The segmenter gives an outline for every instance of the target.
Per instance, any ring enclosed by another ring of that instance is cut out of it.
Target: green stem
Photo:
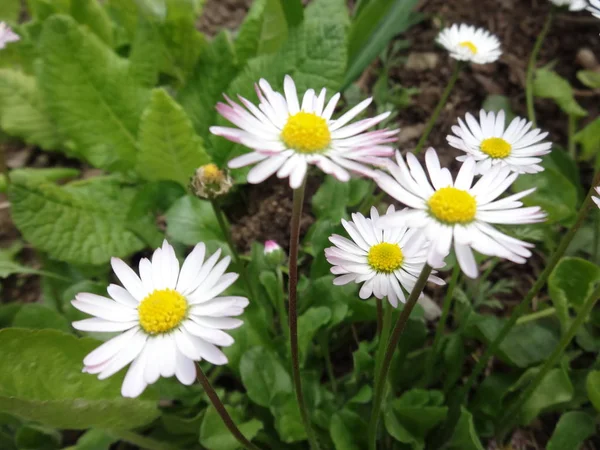
[[[276,271],[279,288],[278,296],[276,300],[277,302],[278,313],[282,332],[287,339],[289,339],[289,330],[288,326],[289,322],[288,315],[285,302],[284,293],[284,287],[283,274],[280,268],[277,267]]]
[[[418,154],[422,149],[438,118],[457,80],[463,66],[463,62],[457,61],[454,67],[453,73],[443,93],[441,98],[428,122],[424,131],[414,151],[414,154]]]
[[[382,307],[383,311],[382,329],[379,338],[378,346],[376,354],[375,370],[375,374],[379,373],[379,369],[382,363],[385,353],[386,344],[387,344],[392,327],[393,308],[386,299],[385,303],[385,307]]]
[[[589,316],[600,295],[600,284],[587,298],[572,324],[562,338],[557,346],[533,379],[524,391],[511,406],[508,407],[500,422],[499,428],[499,436],[503,437],[519,417],[519,412],[526,400],[530,397],[553,367],[558,363],[562,355],[573,339],[582,325]]]
[[[555,314],[556,310],[553,306],[530,314],[519,317],[516,323],[517,325],[521,325],[525,323],[537,320],[542,318],[551,316]]]
[[[202,369],[199,363],[197,366],[197,377],[205,392],[209,398],[213,406],[223,421],[225,425],[234,437],[242,446],[248,450],[261,450],[257,446],[251,443],[241,432],[230,416]]]
[[[122,441],[136,446],[141,449],[154,450],[180,450],[179,447],[169,443],[141,435],[130,431],[120,430],[107,430],[106,432],[110,435]]]
[[[329,340],[329,332],[323,332],[319,334],[319,342],[323,356],[325,360],[326,370],[331,384],[331,388],[334,394],[337,393],[337,380],[336,380],[330,355]]]
[[[526,97],[528,116],[533,125],[532,128],[536,128],[536,118],[534,104],[533,80],[536,69],[538,55],[544,41],[550,29],[554,15],[554,7],[552,7],[548,15],[547,15],[545,23],[542,30],[538,36],[531,54],[528,64],[526,76]]]
[[[375,379],[375,391],[368,432],[368,440],[369,450],[376,450],[377,431],[381,409],[385,392],[387,376],[391,365],[393,355],[412,311],[417,302],[419,297],[423,290],[432,271],[432,266],[425,264],[412,290],[406,303],[397,320],[387,345],[384,357]]]
[[[514,310],[494,340],[477,362],[462,390],[450,402],[448,418],[444,428],[444,432],[440,433],[434,438],[436,445],[431,448],[439,448],[446,440],[450,438],[458,421],[461,405],[466,399],[476,380],[487,365],[490,358],[496,354],[500,345],[530,305],[533,299],[545,284],[549,276],[561,258],[577,232],[583,223],[593,203],[591,198],[595,188],[600,182],[600,170],[595,175],[589,191],[579,211],[574,224],[564,235],[555,251],[538,277],[536,281],[525,297]]]
[[[291,353],[293,382],[301,417],[311,449],[318,450],[318,444],[311,425],[310,418],[304,399],[300,369],[298,343],[298,332],[297,327],[298,323],[297,302],[298,262],[299,237],[300,233],[300,222],[304,198],[306,178],[299,188],[294,190],[293,195],[293,205],[290,234],[289,273],[289,321]]]
[[[574,139],[577,127],[577,117],[572,114],[568,116],[568,150],[569,154],[573,160],[576,160],[577,155],[576,154],[576,143]]]
[[[377,336],[381,337],[381,335],[383,324],[383,312],[382,299],[380,299],[376,298],[376,302],[377,322]]]
[[[444,330],[454,297],[454,290],[458,281],[460,273],[460,266],[456,263],[453,270],[450,282],[447,288],[446,294],[443,303],[442,313],[436,327],[436,330],[434,339],[429,356],[427,360],[424,379],[425,387],[431,383],[436,357]]]

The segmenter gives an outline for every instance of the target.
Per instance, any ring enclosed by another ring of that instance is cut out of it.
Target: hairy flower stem
[[[385,392],[387,376],[391,365],[393,354],[397,347],[399,340],[408,321],[409,317],[417,302],[419,297],[423,290],[432,271],[432,267],[426,264],[423,268],[411,292],[405,305],[398,318],[386,347],[385,355],[381,364],[377,371],[377,375],[375,379],[375,391],[369,424],[368,439],[369,450],[376,450],[377,431],[381,409]]]
[[[452,75],[432,115],[429,120],[423,133],[414,151],[414,154],[418,154],[422,149],[430,134],[444,106],[445,105],[463,67],[463,63],[457,60]]]
[[[197,377],[205,392],[209,398],[213,406],[222,419],[225,425],[237,441],[247,450],[260,450],[260,448],[250,442],[241,432],[233,421],[208,379],[201,368],[199,363],[197,366]]]
[[[534,298],[546,283],[548,278],[563,255],[576,233],[584,222],[586,216],[593,204],[592,197],[594,193],[594,187],[600,183],[600,170],[594,177],[591,187],[577,215],[575,223],[564,235],[557,248],[548,261],[544,269],[537,278],[535,283],[521,302],[513,311],[510,317],[498,334],[477,362],[463,388],[450,400],[449,411],[443,432],[436,435],[432,449],[439,448],[451,437],[459,418],[461,406],[465,401],[471,389],[492,356],[496,354],[500,345],[515,325],[520,317],[526,312]]]
[[[600,296],[600,284],[587,298],[572,324],[567,331],[562,337],[559,343],[534,378],[520,396],[507,408],[506,412],[501,418],[498,429],[498,435],[501,441],[519,417],[519,412],[526,400],[530,397],[553,367],[558,363],[561,357],[589,315]]]
[[[430,385],[431,381],[435,364],[436,357],[444,330],[454,297],[454,290],[458,282],[460,271],[460,266],[456,263],[453,270],[450,282],[447,289],[443,304],[442,312],[436,327],[435,337],[432,345],[430,353],[426,362],[425,375],[423,379],[424,386]]]
[[[312,427],[309,414],[305,403],[303,394],[299,360],[298,337],[297,289],[298,277],[298,257],[300,226],[300,222],[304,198],[306,178],[300,187],[294,190],[293,195],[293,208],[290,229],[289,272],[289,321],[291,353],[293,382],[297,400],[301,415],[302,420],[311,449],[315,450],[319,449]]]
[[[550,29],[553,19],[555,11],[554,7],[552,6],[550,11],[547,16],[542,30],[538,36],[531,54],[528,64],[526,76],[526,99],[528,115],[529,120],[532,122],[532,129],[537,128],[534,104],[533,81],[539,52],[546,37]]]

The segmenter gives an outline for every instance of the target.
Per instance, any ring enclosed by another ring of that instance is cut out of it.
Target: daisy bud
[[[20,37],[12,31],[12,29],[5,23],[0,21],[0,49],[5,48],[6,44],[12,42],[20,41]]]
[[[233,187],[233,179],[224,171],[219,169],[215,164],[211,163],[200,167],[196,171],[194,176],[191,181],[190,187],[194,195],[201,198],[212,199],[225,194]]]
[[[282,248],[278,245],[276,241],[272,240],[267,240],[264,245],[264,254],[266,258],[267,262],[275,266],[276,266],[284,262],[286,258],[286,255]]]

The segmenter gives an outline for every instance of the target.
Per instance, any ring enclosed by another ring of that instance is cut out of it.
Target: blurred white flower
[[[475,158],[477,175],[484,173],[494,166],[508,167],[513,171],[519,173],[536,173],[544,170],[539,164],[542,156],[550,153],[552,145],[550,142],[540,142],[549,134],[538,129],[531,130],[532,123],[522,118],[517,117],[512,120],[508,127],[505,127],[505,114],[503,110],[497,114],[481,110],[479,122],[469,112],[466,116],[466,124],[459,118],[459,126],[452,126],[453,135],[447,135],[447,142],[453,147],[464,151],[468,155],[458,156],[458,161],[464,161],[470,157]]]
[[[596,205],[600,208],[600,198],[598,197],[592,196],[592,199]],[[600,186],[599,186],[595,188],[596,194],[597,192],[600,196]]]
[[[484,29],[464,24],[455,24],[450,27],[443,29],[437,37],[436,41],[448,50],[452,58],[463,61],[467,61],[479,64],[485,64],[494,62],[501,56],[502,52],[500,47],[500,43],[497,37]]]
[[[587,10],[591,12],[595,17],[600,19],[600,0],[590,0],[590,4],[587,8]]]
[[[11,28],[4,22],[0,22],[0,49],[4,49],[7,43],[19,41],[20,39],[19,35],[13,32]]]
[[[336,246],[325,249],[325,254],[329,263],[333,265],[331,272],[337,276],[334,280],[334,284],[343,285],[353,282],[363,284],[359,292],[360,298],[366,299],[374,295],[379,299],[386,297],[393,307],[397,307],[399,302],[406,302],[405,293],[411,292],[426,262],[429,243],[424,238],[420,230],[409,229],[400,223],[383,228],[376,228],[375,223],[380,218],[376,208],[372,206],[370,218],[365,218],[362,214],[356,213],[352,215],[352,221],[342,220],[342,224],[352,240],[334,234],[328,239]],[[430,275],[429,281],[441,285],[445,284],[438,276]],[[394,208],[392,204],[388,209],[387,215],[394,213]]]
[[[553,4],[560,7],[564,6],[568,6],[570,11],[579,11],[584,9],[588,6],[586,0],[550,0]]]
[[[394,141],[398,130],[378,130],[365,132],[389,116],[389,112],[348,125],[350,121],[369,106],[371,98],[359,103],[337,119],[331,118],[340,96],[337,92],[325,106],[326,89],[322,89],[318,96],[313,89],[306,90],[300,105],[295,84],[290,76],[286,76],[284,82],[284,95],[274,91],[266,80],[261,79],[255,88],[260,102],[258,107],[243,97],[239,97],[245,108],[225,96],[228,104],[220,103],[216,107],[220,114],[239,128],[212,126],[209,131],[255,150],[229,161],[229,167],[238,168],[258,163],[248,174],[248,183],[259,183],[276,173],[279,178],[289,178],[290,186],[295,189],[300,186],[305,177],[308,165],[312,164],[342,181],[349,181],[351,171],[371,177],[374,171],[368,166],[381,164],[382,158],[393,154],[393,148],[387,144]]]
[[[105,379],[131,363],[122,386],[122,395],[126,397],[138,397],[149,384],[153,384],[161,377],[176,376],[181,383],[191,386],[196,376],[195,361],[205,360],[216,365],[227,364],[227,358],[217,346],[228,346],[234,343],[234,339],[222,330],[236,328],[242,325],[242,321],[231,317],[241,315],[248,302],[245,297],[218,296],[238,279],[238,274],[225,272],[230,261],[228,256],[217,262],[220,256],[220,250],[205,260],[206,247],[203,243],[198,244],[188,256],[180,269],[179,262],[172,247],[165,241],[162,247],[155,251],[151,260],[144,258],[139,263],[139,276],[122,260],[114,257],[111,262],[114,271],[124,287],[112,284],[107,289],[110,298],[88,293],[79,293],[72,302],[74,307],[95,317],[74,322],[73,326],[78,330],[97,332],[124,332],[99,346],[84,358],[84,372],[98,375],[98,379]]]
[[[396,153],[396,165],[390,160],[386,166],[391,174],[379,172],[375,180],[380,188],[399,201],[414,209],[408,209],[389,214],[379,219],[377,226],[385,227],[400,226],[423,229],[426,238],[431,241],[427,259],[432,267],[442,267],[444,258],[449,254],[453,244],[459,265],[466,275],[473,278],[477,276],[478,270],[472,250],[491,256],[505,258],[517,263],[524,263],[531,254],[529,249],[532,244],[516,239],[497,230],[491,224],[526,224],[544,221],[547,215],[538,207],[523,207],[519,200],[535,190],[531,189],[496,200],[510,187],[518,175],[508,168],[494,167],[484,174],[478,181],[474,182],[476,162],[471,157],[463,163],[454,181],[448,168],[441,168],[436,151],[431,148],[425,154],[428,177],[414,154],[408,154],[405,162],[400,153]]]

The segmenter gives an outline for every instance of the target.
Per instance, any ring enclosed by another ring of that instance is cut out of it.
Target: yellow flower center
[[[475,198],[467,192],[453,187],[446,187],[438,190],[429,199],[428,204],[431,214],[440,221],[450,224],[463,223],[471,222],[475,218],[477,207]]]
[[[396,244],[385,243],[381,243],[371,247],[367,257],[369,265],[378,272],[391,273],[393,272],[401,266],[404,258],[401,248]]]
[[[289,117],[281,133],[281,138],[287,147],[301,153],[314,153],[322,151],[327,148],[331,141],[331,135],[325,119],[314,114],[301,112]]]
[[[186,316],[188,308],[188,303],[184,296],[172,289],[165,289],[161,290],[155,290],[145,298],[141,302],[138,307],[139,321],[142,328],[149,334],[157,334],[169,332],[178,326]]]
[[[223,179],[224,175],[222,171],[214,164],[210,163],[202,166],[203,172],[203,177],[205,182],[211,183],[215,183],[219,182]]]
[[[474,54],[477,54],[478,50],[477,46],[472,42],[470,41],[464,41],[459,43],[460,46],[467,48]]]
[[[493,158],[500,158],[502,159],[507,157],[511,154],[512,146],[505,140],[501,138],[492,137],[494,138],[489,138],[482,141],[480,147],[481,151]]]

